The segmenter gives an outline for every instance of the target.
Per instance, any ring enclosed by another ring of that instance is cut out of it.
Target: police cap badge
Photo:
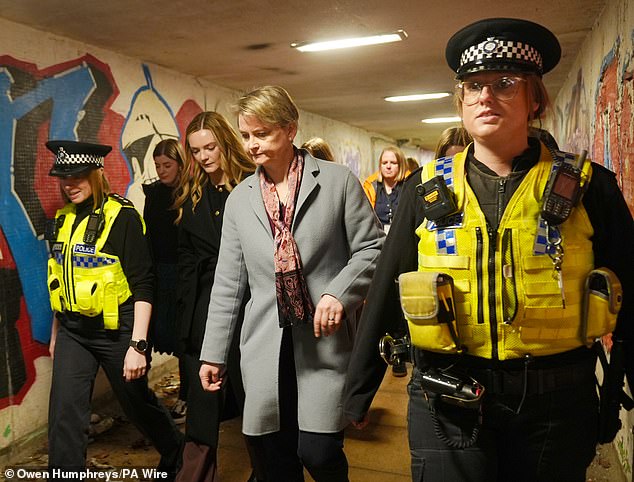
[[[51,140],[46,143],[46,147],[56,155],[54,164],[49,173],[50,176],[63,177],[73,177],[83,175],[93,169],[104,167],[104,157],[113,149],[109,146],[68,140]]]

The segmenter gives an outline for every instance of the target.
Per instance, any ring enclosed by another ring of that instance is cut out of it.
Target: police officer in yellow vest
[[[111,150],[110,146],[63,140],[47,142],[46,147],[55,154],[54,164],[49,174],[58,178],[62,195],[68,203],[57,212],[55,219],[47,233],[51,254],[48,264],[48,285],[54,317],[50,347],[53,369],[49,409],[49,467],[80,471],[85,467],[91,397],[95,377],[100,366],[104,369],[114,392],[128,418],[150,439],[161,455],[159,470],[167,472],[167,481],[175,475],[179,461],[182,437],[168,413],[147,385],[148,353],[147,335],[152,305],[153,282],[152,265],[143,221],[130,201],[109,192],[109,184],[103,172],[104,158]]]
[[[360,323],[347,379],[346,414],[359,429],[367,423],[367,412],[386,368],[378,352],[379,339],[405,314],[411,332],[411,355],[415,368],[409,385],[408,422],[413,481],[584,481],[586,469],[596,453],[598,401],[595,384],[596,351],[591,347],[595,339],[616,329],[615,336],[629,337],[633,313],[634,222],[612,172],[580,155],[560,152],[528,136],[530,122],[540,120],[549,102],[541,77],[557,65],[561,51],[556,37],[543,26],[525,20],[497,18],[479,21],[460,30],[447,42],[446,59],[456,74],[456,102],[463,124],[474,141],[461,153],[434,161],[413,173],[405,183],[397,215],[381,255]],[[390,361],[407,354],[406,340],[382,339],[381,352]]]

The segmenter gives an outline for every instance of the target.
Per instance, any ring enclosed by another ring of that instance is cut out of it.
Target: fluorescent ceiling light
[[[452,94],[445,92],[441,92],[439,93],[417,94],[397,96],[385,97],[384,100],[391,102],[402,102],[415,101],[428,100],[439,99],[451,96]]]
[[[326,41],[316,42],[291,43],[291,47],[303,52],[312,52],[337,49],[354,47],[372,45],[400,41],[407,38],[406,32],[401,30],[391,33],[363,37],[342,39]]]
[[[421,122],[430,124],[437,123],[451,123],[460,122],[462,118],[455,116],[453,117],[442,117],[432,118],[422,119]]]

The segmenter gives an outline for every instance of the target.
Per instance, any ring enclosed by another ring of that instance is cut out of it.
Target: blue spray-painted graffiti
[[[179,134],[174,115],[169,105],[154,87],[148,65],[143,65],[143,70],[147,84],[136,91],[131,101],[130,109],[121,132],[121,150],[127,160],[132,175],[132,179],[125,196],[132,201],[139,211],[143,212],[145,197],[142,189],[142,185],[158,180],[152,153],[157,143],[166,138],[179,139]]]
[[[14,80],[8,68],[0,67],[0,207],[0,223],[16,263],[22,288],[31,320],[33,339],[46,343],[50,336],[51,314],[46,285],[46,262],[48,257],[46,244],[35,228],[30,214],[25,207],[27,203],[15,188],[14,167],[16,133],[16,129],[21,119],[45,103],[51,103],[49,137],[60,139],[77,139],[77,128],[84,112],[85,106],[91,94],[97,87],[90,68],[86,65],[81,65],[55,76],[49,77],[37,82],[34,87],[16,98],[12,98],[11,90]]]

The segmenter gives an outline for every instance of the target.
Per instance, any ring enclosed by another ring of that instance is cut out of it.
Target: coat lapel
[[[295,211],[293,226],[295,226],[295,220],[298,219],[298,215],[302,210],[311,194],[318,186],[316,178],[319,172],[319,168],[317,163],[313,157],[304,150],[303,149],[304,159],[304,167],[297,205]]]
[[[249,201],[256,216],[271,239],[273,238],[269,221],[264,205],[260,189],[260,185],[259,181],[260,177],[260,171],[261,167],[258,166],[254,174],[249,177],[245,182],[247,182],[250,189],[249,196]]]

